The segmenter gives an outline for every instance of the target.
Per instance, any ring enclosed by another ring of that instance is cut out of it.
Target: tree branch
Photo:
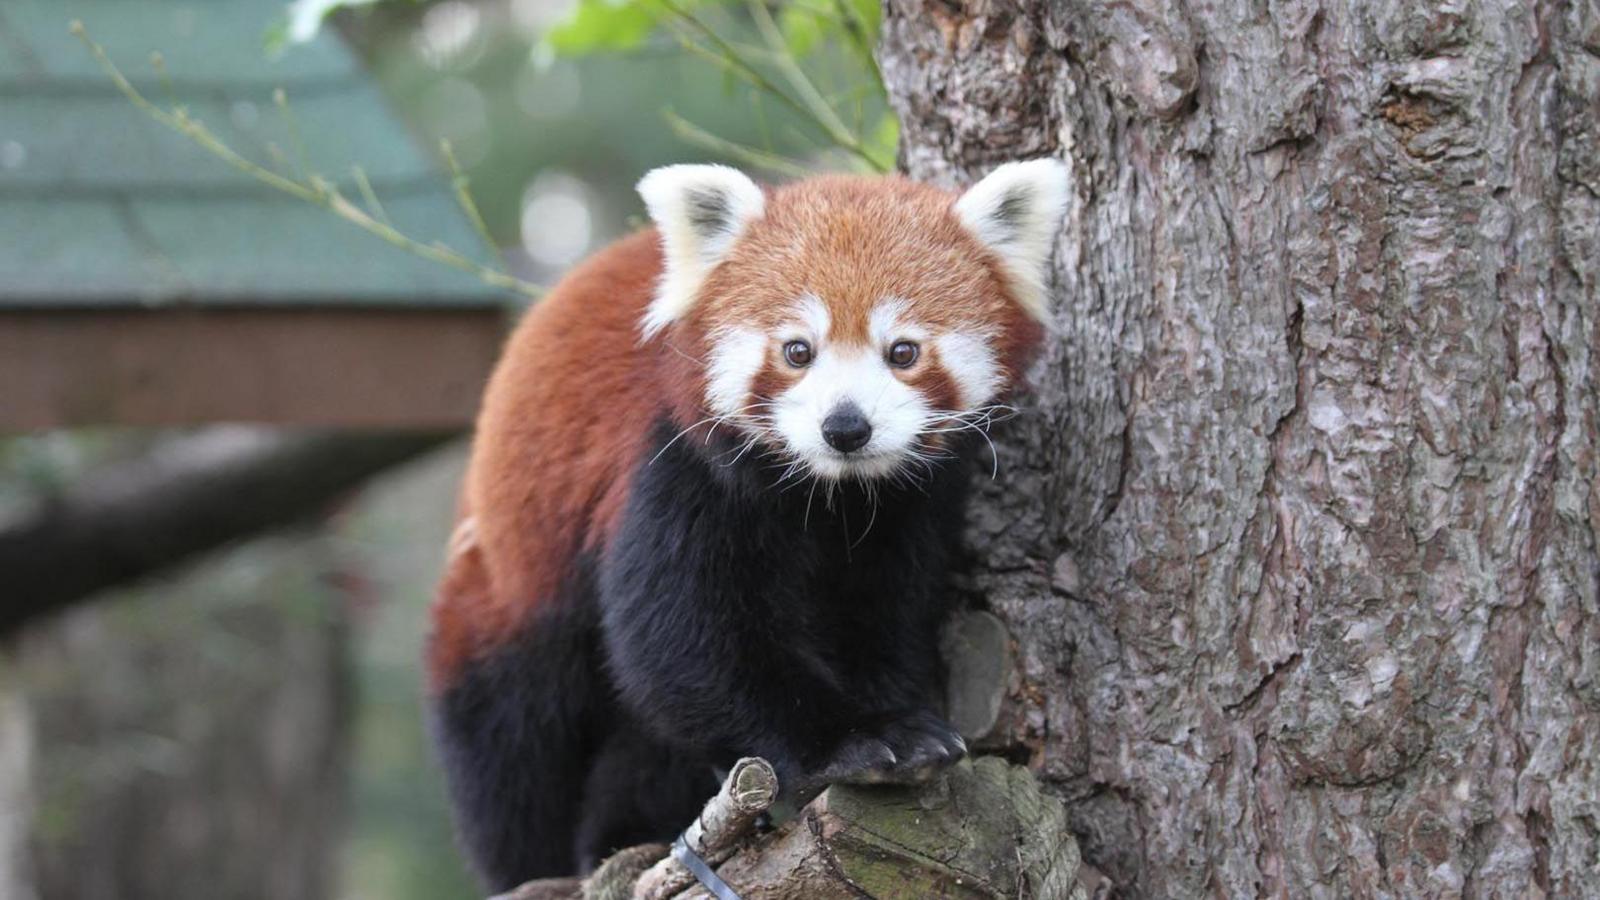
[[[286,436],[256,429],[220,427],[165,443],[146,457],[91,474],[72,489],[7,522],[0,522],[0,572],[5,572],[7,602],[0,605],[0,636],[34,618],[58,610],[102,589],[134,580],[235,540],[320,513],[334,499],[376,473],[442,444],[450,433],[330,434]]]
[[[760,758],[746,758],[738,761],[728,775],[721,789],[684,833],[684,840],[689,849],[713,866],[725,860],[740,841],[749,833],[757,819],[771,807],[778,793],[778,779],[770,764]],[[673,857],[667,856],[638,878],[632,896],[646,900],[666,900],[696,884],[696,877]]]

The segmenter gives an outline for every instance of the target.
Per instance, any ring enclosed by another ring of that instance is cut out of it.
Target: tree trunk
[[[1132,896],[1600,896],[1600,528],[1595,351],[1600,339],[1600,1],[1490,0],[888,0],[880,62],[902,121],[902,163],[917,178],[956,185],[1005,160],[1051,154],[1074,160],[1075,186],[1056,262],[1054,333],[1020,417],[1001,430],[1001,477],[984,483],[971,526],[974,589],[1009,626],[1015,645],[1014,707],[989,742],[1026,759],[1066,801],[1086,856]]]
[[[17,684],[10,662],[0,655],[0,896],[17,900],[37,900],[29,851],[29,832],[34,816],[32,782],[33,735],[25,697]]]

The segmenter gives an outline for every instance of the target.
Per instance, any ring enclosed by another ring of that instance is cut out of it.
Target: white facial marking
[[[897,338],[900,325],[906,306],[905,302],[896,298],[891,298],[879,302],[872,310],[869,316],[869,338],[873,345],[884,347]]]
[[[815,473],[827,478],[875,477],[889,474],[901,465],[924,424],[929,408],[921,395],[895,377],[876,349],[823,347],[800,381],[777,398],[774,425],[789,449],[806,461]],[[827,444],[821,430],[825,418],[844,402],[851,402],[862,411],[873,429],[867,445],[849,454],[839,453]]]
[[[886,352],[893,343],[902,340],[908,340],[920,342],[926,340],[927,331],[907,318],[908,303],[898,298],[890,298],[879,302],[869,314],[869,337],[873,344],[882,351]]]
[[[815,345],[820,344],[827,336],[831,327],[831,316],[824,303],[813,294],[808,293],[802,296],[794,311],[796,322],[792,327],[791,332],[785,335],[786,339],[804,339]]]
[[[753,329],[738,328],[725,331],[713,343],[708,360],[707,399],[708,406],[713,415],[734,416],[740,412],[749,393],[751,383],[766,361],[767,337]]]
[[[996,356],[987,339],[977,334],[953,332],[941,335],[935,339],[940,362],[958,387],[961,405],[965,411],[974,409],[993,400],[1001,385],[1001,373]]]

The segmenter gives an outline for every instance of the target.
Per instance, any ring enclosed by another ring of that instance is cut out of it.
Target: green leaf
[[[803,58],[813,50],[822,38],[824,27],[817,14],[797,4],[784,7],[779,15],[778,22],[786,43],[789,53],[797,59]]]
[[[281,56],[290,44],[289,30],[290,24],[287,14],[279,16],[263,33],[263,49],[268,58],[276,59]]]
[[[600,52],[613,52],[637,49],[646,41],[662,17],[667,14],[666,8],[654,0],[581,0],[569,17],[546,33],[543,43],[558,55],[578,56]]]

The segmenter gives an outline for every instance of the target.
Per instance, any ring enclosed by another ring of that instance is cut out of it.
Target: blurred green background
[[[246,542],[137,585],[106,592],[0,646],[0,897],[330,897],[393,900],[476,896],[453,844],[448,813],[423,722],[419,654],[466,451],[464,441],[384,474],[319,522]],[[291,78],[308,28],[330,30],[353,47],[391,105],[430,154],[447,138],[508,271],[547,284],[575,261],[642,221],[633,185],[649,168],[676,161],[731,161],[770,181],[817,169],[881,169],[892,165],[895,133],[869,58],[877,4],[852,0],[765,4],[509,0],[356,3],[320,19],[324,6],[303,1],[290,7],[261,3],[259,30],[262,57]],[[100,465],[139,456],[168,435],[104,428],[0,438],[0,520],[46,503]],[[784,65],[800,65],[829,115],[820,117],[784,76]],[[151,46],[177,60],[178,46]]]
[[[648,169],[664,164],[721,159],[771,180],[800,170],[861,169],[868,165],[828,140],[809,120],[703,52],[718,49],[701,37],[699,54],[684,47],[679,38],[700,38],[693,26],[652,27],[673,17],[655,2],[591,0],[580,8],[565,0],[510,0],[498,4],[447,0],[430,4],[392,3],[354,9],[338,20],[398,108],[429,146],[447,138],[471,181],[473,196],[513,268],[546,280],[593,248],[642,222],[642,209],[632,186]],[[895,131],[877,83],[843,35],[842,16],[855,15],[874,28],[878,15],[875,3],[813,1],[769,5],[790,49],[849,132],[861,139],[881,169],[892,164]],[[749,59],[763,61],[768,53],[740,3],[699,4],[687,13]],[[716,150],[723,142],[770,155],[775,164],[766,168]],[[712,142],[687,140],[684,127],[704,132]]]

